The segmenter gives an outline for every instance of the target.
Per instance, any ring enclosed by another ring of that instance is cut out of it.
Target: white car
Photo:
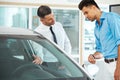
[[[0,80],[93,80],[89,74],[78,64],[69,56],[61,49],[55,44],[40,34],[37,33],[31,30],[20,28],[16,28],[0,27]],[[56,58],[58,64],[54,65],[53,62],[50,62],[53,58],[51,56],[51,60],[49,60],[49,62],[45,62],[45,64],[43,64],[44,62],[45,54],[50,54]],[[39,64],[34,64],[33,61],[34,60],[33,55],[36,55],[40,57],[43,59],[43,63],[38,65]]]

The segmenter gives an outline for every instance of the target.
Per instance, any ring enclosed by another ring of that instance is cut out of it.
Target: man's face
[[[54,24],[55,22],[54,15],[52,13],[47,15],[43,18],[40,18],[42,23],[45,25],[50,26]]]
[[[91,21],[94,21],[96,17],[95,14],[95,6],[89,6],[87,7],[83,7],[82,11],[86,18]]]

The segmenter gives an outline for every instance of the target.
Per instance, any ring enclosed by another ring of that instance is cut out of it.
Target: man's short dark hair
[[[79,3],[78,7],[81,11],[83,8],[83,7],[87,7],[93,5],[97,7],[99,9],[100,9],[96,2],[93,0],[83,0]]]
[[[40,18],[44,18],[46,15],[51,14],[51,10],[48,6],[44,5],[42,5],[38,8],[37,13],[37,14]]]

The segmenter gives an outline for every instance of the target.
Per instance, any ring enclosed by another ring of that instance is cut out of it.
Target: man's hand
[[[39,57],[35,55],[33,55],[34,58],[33,63],[38,64],[42,64],[42,59]]]
[[[93,54],[90,54],[88,58],[88,61],[93,64],[97,63],[96,62],[95,58]]]
[[[97,63],[96,62],[96,59],[100,59],[104,56],[99,52],[95,52],[94,54],[90,54],[88,58],[88,61],[93,64]]]

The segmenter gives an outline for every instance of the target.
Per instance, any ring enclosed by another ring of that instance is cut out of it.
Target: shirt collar
[[[102,12],[102,14],[100,18],[100,22],[102,25],[103,20],[105,20],[106,14],[105,12]],[[96,21],[96,25],[98,25],[98,21]]]
[[[41,24],[42,28],[47,29],[51,28],[49,27],[51,26],[44,25],[42,22]],[[54,25],[51,25],[52,28]]]
[[[50,28],[50,26],[47,26],[42,23],[41,22],[41,26],[40,27],[44,29],[45,29],[45,30]]]
[[[104,20],[106,17],[106,12],[102,12],[102,14],[100,18],[100,20]]]

